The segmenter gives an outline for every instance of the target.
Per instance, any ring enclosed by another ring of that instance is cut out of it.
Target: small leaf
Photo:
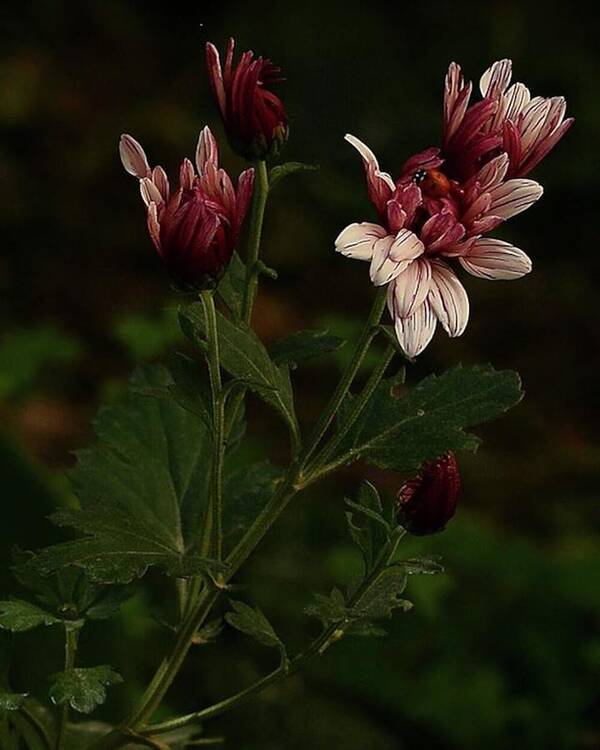
[[[347,512],[346,514],[350,535],[361,551],[364,561],[366,574],[370,572],[380,552],[390,539],[391,526],[382,515],[383,510],[378,491],[373,485],[365,481],[361,486],[357,502],[346,499],[346,503],[354,512]]]
[[[227,623],[236,629],[252,637],[260,643],[266,646],[279,649],[284,660],[285,658],[285,648],[268,620],[260,610],[259,608],[254,608],[240,601],[230,600],[230,603],[234,611],[225,614],[225,619]]]
[[[269,189],[271,190],[282,180],[286,177],[292,174],[303,171],[315,171],[319,169],[319,165],[312,165],[299,162],[286,162],[286,163],[273,167],[269,173]]]
[[[61,622],[61,620],[53,615],[34,604],[21,600],[16,599],[0,602],[0,627],[13,632],[20,632],[27,631],[42,625],[50,626]]]
[[[122,605],[131,595],[130,589],[124,587],[110,587],[85,611],[85,615],[93,620],[101,620],[108,619],[118,614]]]
[[[246,278],[246,267],[237,252],[234,252],[226,271],[221,279],[217,290],[219,295],[236,319],[241,318],[244,293]]]
[[[397,608],[407,611],[412,605],[399,597],[407,586],[407,574],[403,567],[397,566],[391,566],[384,569],[378,576],[374,582],[357,601],[355,605],[355,610],[357,614],[357,619],[378,619],[391,617],[393,610]]]
[[[20,709],[28,694],[26,693],[16,693],[0,692],[0,711],[14,711]]]
[[[339,589],[334,588],[329,596],[318,593],[314,594],[314,602],[303,610],[305,614],[315,617],[320,620],[325,627],[337,624],[353,618],[352,610],[347,608],[345,597]]]
[[[76,711],[88,714],[106,701],[106,687],[117,684],[123,681],[120,675],[109,666],[103,665],[98,667],[88,668],[78,668],[67,670],[55,675],[55,680],[48,695],[55,705],[61,705],[66,702]]]
[[[298,432],[298,427],[295,413],[293,394],[288,372],[283,368],[278,367],[271,359],[264,345],[256,333],[243,322],[235,323],[225,317],[221,313],[217,313],[217,325],[220,349],[221,365],[234,377],[247,381],[249,387],[265,401],[277,410],[293,431]],[[182,310],[181,315],[191,326],[194,341],[202,340],[206,332],[206,327],[202,305],[197,302]]]
[[[439,562],[440,558],[437,556],[433,556],[429,557],[412,558],[405,560],[400,560],[397,564],[404,567],[408,575],[419,575],[417,574],[432,575],[439,574],[444,572],[444,566]]]
[[[275,342],[270,349],[271,358],[278,364],[288,364],[292,367],[305,360],[338,350],[346,343],[345,339],[336,336],[330,335],[328,331],[302,330]]]
[[[215,641],[220,634],[223,628],[223,621],[220,616],[209,621],[196,632],[193,639],[193,644],[200,645],[209,644]]]

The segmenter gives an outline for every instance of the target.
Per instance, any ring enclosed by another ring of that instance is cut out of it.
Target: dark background
[[[598,483],[598,251],[598,46],[581,3],[463,2],[191,3],[38,0],[3,4],[0,68],[0,226],[0,477],[2,481],[2,544],[34,547],[53,541],[57,533],[43,517],[70,493],[62,471],[73,462],[71,451],[91,441],[90,421],[100,401],[117,398],[134,363],[160,357],[178,344],[173,296],[149,240],[136,183],[124,173],[117,155],[117,136],[126,130],[143,142],[151,160],[174,174],[183,155],[193,156],[198,130],[206,123],[223,136],[204,72],[203,45],[208,38],[222,48],[228,36],[281,64],[288,78],[280,91],[290,114],[291,134],[285,158],[320,164],[321,170],[291,178],[271,197],[263,255],[281,278],[262,283],[254,322],[267,341],[300,327],[329,326],[334,333],[353,334],[366,314],[372,294],[365,267],[333,253],[333,238],[350,221],[372,218],[359,159],[342,137],[347,130],[366,140],[392,174],[408,156],[439,139],[443,78],[449,61],[456,59],[474,82],[493,60],[507,56],[534,94],[564,94],[577,124],[535,174],[547,191],[538,205],[503,228],[500,235],[525,249],[535,262],[532,275],[513,283],[464,279],[472,302],[471,322],[462,339],[450,340],[441,332],[408,375],[411,381],[454,364],[486,361],[521,372],[527,393],[525,402],[499,422],[478,430],[486,442],[477,454],[461,457],[465,489],[459,513],[444,535],[409,542],[410,551],[442,553],[448,574],[410,582],[414,612],[395,618],[388,639],[344,641],[306,672],[207,728],[211,734],[226,733],[231,748],[411,748],[599,748],[600,574]],[[315,628],[301,613],[313,592],[347,581],[358,562],[344,532],[342,499],[365,473],[361,467],[301,498],[280,521],[246,573],[252,594],[291,643],[299,649]],[[151,671],[167,636],[148,614],[165,595],[158,575],[113,626],[83,636],[82,663],[111,663],[128,678],[127,687],[112,692],[104,717],[120,716]],[[216,646],[195,652],[163,710],[200,707],[250,683],[272,666],[272,653],[228,631]],[[14,686],[25,690],[60,667],[59,636],[49,631],[19,638]],[[344,360],[344,350],[295,374],[301,417],[308,424],[328,395]],[[281,428],[269,419],[254,421],[248,453],[280,452]],[[389,495],[398,487],[397,477],[370,474]],[[223,162],[235,172],[243,166],[222,143]],[[2,585],[10,593],[9,571],[3,566]]]

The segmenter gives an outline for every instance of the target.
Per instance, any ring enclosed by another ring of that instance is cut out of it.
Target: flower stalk
[[[257,160],[255,164],[255,180],[248,240],[248,252],[246,261],[247,265],[245,291],[242,309],[242,319],[249,325],[251,321],[252,312],[258,286],[259,269],[258,265],[265,211],[269,190],[269,184],[266,160]]]
[[[67,622],[65,624],[65,647],[64,670],[66,672],[74,668],[78,644],[80,629],[79,627]],[[69,702],[65,701],[61,708],[59,717],[56,744],[56,750],[64,750],[66,740],[69,716]]]

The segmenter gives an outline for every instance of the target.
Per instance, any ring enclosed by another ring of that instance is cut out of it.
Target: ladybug
[[[447,196],[451,189],[451,184],[449,179],[441,171],[434,169],[424,170],[423,168],[415,173],[413,178],[415,183],[420,186],[423,191],[428,197],[435,198],[442,198]]]

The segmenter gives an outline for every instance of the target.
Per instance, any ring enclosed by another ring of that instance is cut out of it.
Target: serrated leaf
[[[303,610],[306,615],[315,617],[320,620],[325,627],[337,624],[353,618],[353,613],[351,609],[347,608],[345,598],[343,594],[338,588],[334,588],[331,592],[329,596],[318,593],[314,594],[314,601]]]
[[[475,449],[480,442],[477,437],[466,432],[465,428],[493,419],[521,401],[522,394],[519,376],[513,371],[496,371],[490,366],[457,367],[439,376],[430,376],[402,396],[397,396],[397,381],[382,381],[367,406],[338,451],[338,458],[345,457],[349,462],[361,458],[377,466],[407,473],[417,470],[423,461],[432,459],[450,450]],[[344,412],[350,407],[347,401]]]
[[[249,387],[265,401],[276,409],[293,431],[297,432],[298,428],[295,414],[293,393],[287,369],[278,367],[271,359],[264,345],[256,333],[243,322],[235,323],[217,312],[217,324],[221,364],[232,376],[248,382]],[[195,341],[202,340],[206,332],[205,320],[202,305],[197,302],[182,310],[181,315],[190,325],[193,330]]]
[[[231,550],[254,521],[275,493],[284,474],[283,470],[267,461],[262,461],[257,463],[237,468],[226,477],[224,488],[224,500],[223,523],[225,550]]]
[[[444,572],[444,566],[440,563],[440,559],[437,555],[430,557],[424,557],[412,558],[400,561],[398,564],[404,567],[408,575],[432,575],[439,574]]]
[[[64,671],[54,676],[55,680],[49,691],[49,696],[52,702],[56,705],[67,703],[77,712],[89,714],[106,700],[106,687],[117,684],[123,681],[120,675],[109,666],[103,665],[98,667],[88,668],[76,668]]]
[[[391,617],[393,610],[399,608],[406,611],[412,607],[410,603],[400,597],[407,585],[407,571],[402,567],[396,565],[385,568],[357,601],[354,607],[358,619],[378,619]]]
[[[172,353],[167,359],[166,366],[174,382],[166,386],[166,394],[172,396],[176,403],[201,419],[209,430],[212,429],[212,399],[209,380],[206,371],[202,369],[199,363],[181,353]]]
[[[361,551],[365,565],[365,574],[370,572],[380,552],[390,539],[391,526],[382,515],[383,510],[378,491],[371,483],[365,481],[361,486],[358,497],[358,502],[346,499],[346,504],[355,512],[347,512],[346,514],[350,535]]]
[[[0,602],[0,628],[14,632],[21,632],[30,630],[41,625],[50,626],[60,623],[61,619],[58,618],[34,604],[23,600],[15,599]]]
[[[268,620],[259,608],[254,608],[240,601],[230,600],[230,604],[234,610],[225,614],[225,619],[228,624],[238,630],[250,636],[266,647],[278,648],[284,660],[286,657],[285,647]]]
[[[219,283],[217,290],[219,295],[236,319],[241,318],[244,293],[246,278],[246,267],[237,252],[234,252],[226,271]]]
[[[53,518],[58,524],[71,526],[88,536],[41,550],[36,559],[36,568],[46,575],[70,564],[82,566],[94,581],[109,583],[125,583],[144,574],[149,566],[158,566],[171,575],[184,577],[215,571],[217,567],[197,554],[210,474],[211,450],[209,433],[201,421],[172,401],[153,399],[134,393],[140,386],[162,387],[171,380],[165,368],[153,366],[138,369],[132,380],[131,391],[122,404],[101,411],[95,423],[98,440],[95,446],[79,454],[77,467],[71,472],[72,483],[80,499],[81,510],[60,510]]]
[[[27,693],[17,693],[1,692],[0,690],[0,711],[14,711],[20,709],[28,695]]]
[[[292,366],[311,358],[336,351],[346,344],[345,339],[332,335],[328,331],[306,330],[301,330],[275,342],[271,347],[270,352],[273,361],[277,364],[288,364]]]
[[[286,163],[273,167],[269,173],[269,189],[271,190],[282,180],[286,177],[292,174],[303,171],[315,171],[319,169],[318,165],[312,165],[299,162],[286,162]]]

